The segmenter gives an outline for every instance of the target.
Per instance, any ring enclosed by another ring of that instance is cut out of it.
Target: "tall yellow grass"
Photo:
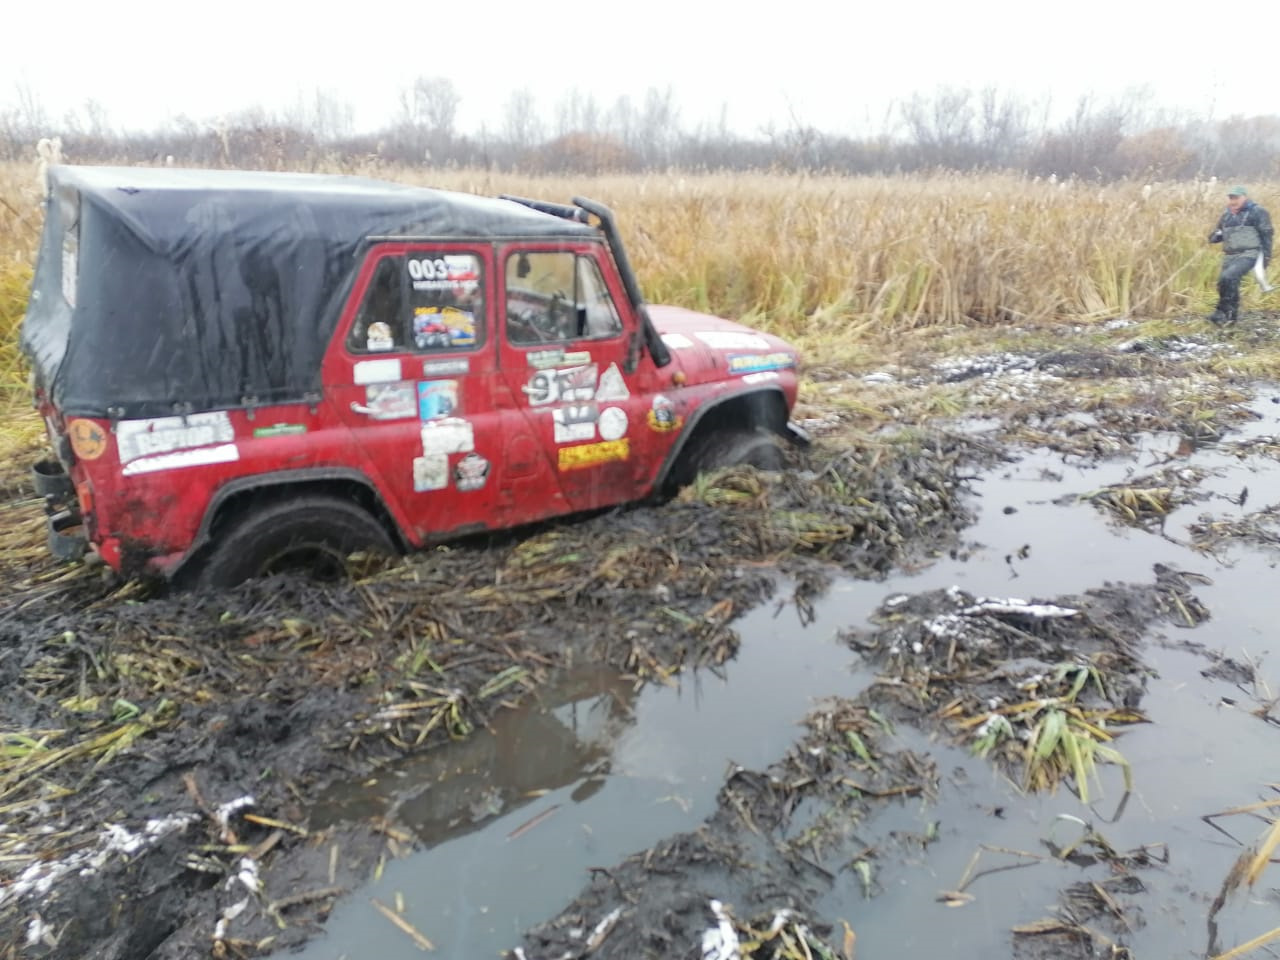
[[[590,196],[614,207],[647,298],[740,318],[808,344],[855,339],[862,330],[889,331],[937,325],[1035,324],[1052,319],[1087,321],[1118,315],[1163,316],[1206,307],[1218,256],[1204,241],[1223,201],[1219,187],[1205,183],[1091,185],[1047,182],[1011,175],[940,175],[925,177],[839,177],[750,174],[536,177],[470,171],[384,170],[350,171],[487,195],[507,192],[563,201],[576,194]],[[20,379],[14,341],[34,248],[34,169],[12,164],[0,171],[0,389],[11,394]]]

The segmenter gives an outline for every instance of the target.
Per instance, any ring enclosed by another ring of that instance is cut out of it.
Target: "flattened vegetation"
[[[56,869],[76,849],[95,846],[102,823],[136,831],[149,820],[180,817],[154,853],[168,864],[206,841],[196,794],[210,810],[251,793],[256,817],[297,823],[301,803],[329,778],[357,775],[385,759],[470,735],[498,710],[576,662],[606,662],[642,680],[663,677],[688,665],[721,663],[737,649],[730,619],[771,593],[776,568],[811,579],[834,563],[858,576],[876,577],[910,557],[943,550],[966,520],[956,475],[971,453],[965,444],[941,437],[870,444],[841,452],[820,449],[792,471],[774,477],[737,469],[706,478],[672,504],[623,511],[440,549],[327,586],[282,576],[219,593],[163,597],[141,583],[112,587],[87,568],[57,568],[35,550],[38,503],[21,500],[4,514],[17,545],[0,633],[0,676],[13,692],[0,707],[5,750],[0,759],[0,797],[7,828],[0,840],[0,876],[29,878],[28,894],[40,887],[44,920],[61,928],[60,955],[73,956],[97,928],[91,903],[73,891],[77,879]],[[172,907],[163,937],[206,946],[219,912],[209,878],[236,876],[237,856],[225,851],[202,859],[204,870],[179,869],[164,876]],[[275,917],[248,912],[236,922],[237,938],[283,944]],[[116,856],[102,866],[128,902],[149,858],[128,865]],[[0,901],[0,927],[16,936],[31,899],[16,888]],[[275,857],[286,863],[304,840],[286,829],[264,855],[263,877]],[[245,835],[264,841],[271,829],[248,827]]]

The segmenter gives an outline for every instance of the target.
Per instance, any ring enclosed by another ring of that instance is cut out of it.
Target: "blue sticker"
[[[444,381],[420,381],[417,386],[418,406],[420,419],[424,421],[438,420],[452,416],[457,409],[458,393],[458,383],[455,379]]]

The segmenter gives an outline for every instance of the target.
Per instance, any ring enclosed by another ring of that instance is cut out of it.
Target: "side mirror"
[[[518,258],[516,271],[518,279],[524,279],[531,273],[531,265],[527,254],[521,253]]]

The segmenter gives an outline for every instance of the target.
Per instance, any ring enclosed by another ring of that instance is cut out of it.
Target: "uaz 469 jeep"
[[[316,555],[338,558],[357,550],[392,551],[662,494],[711,466],[740,462],[777,466],[796,393],[796,352],[784,341],[723,319],[644,303],[609,209],[583,198],[566,205],[511,198],[488,199],[356,178],[246,172],[63,166],[52,168],[43,237],[21,340],[55,455],[35,466],[37,488],[48,504],[51,546],[67,558],[91,548],[114,569],[224,585]]]

